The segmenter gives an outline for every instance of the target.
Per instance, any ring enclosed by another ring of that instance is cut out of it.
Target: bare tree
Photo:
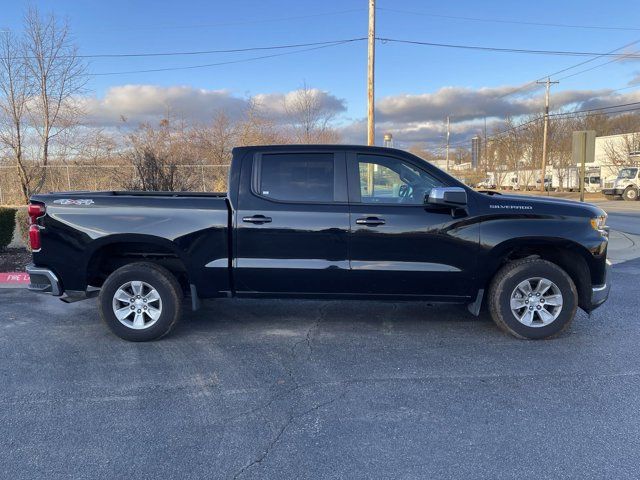
[[[618,167],[618,170],[632,162],[635,163],[632,159],[637,158],[640,153],[640,133],[636,132],[632,132],[623,135],[613,140],[606,140],[603,147],[606,158],[611,165]]]
[[[128,148],[123,155],[125,160],[133,167],[133,171],[126,169],[120,173],[121,181],[125,189],[149,191],[183,191],[193,189],[198,181],[196,173],[193,169],[184,166],[191,163],[184,147],[185,140],[180,131],[173,130],[169,121],[164,118],[157,129],[148,124],[144,124],[127,136]]]
[[[82,92],[85,81],[84,72],[85,66],[78,56],[76,46],[72,43],[68,24],[59,22],[53,14],[41,18],[36,8],[30,8],[24,18],[24,32],[21,39],[8,32],[0,38],[0,107],[2,127],[0,134],[0,143],[9,153],[19,178],[21,201],[26,202],[31,194],[36,193],[42,188],[46,179],[46,167],[50,159],[53,139],[62,132],[76,124],[79,111],[76,95]],[[34,145],[39,145],[38,153],[34,156],[32,151]]]
[[[265,145],[287,143],[291,141],[290,137],[270,119],[264,116],[261,112],[260,105],[253,99],[249,99],[248,106],[245,113],[244,118],[237,127],[237,145],[242,146],[261,145]]]
[[[524,151],[524,147],[520,138],[521,133],[512,118],[508,117],[505,121],[503,125],[496,127],[496,133],[488,145],[488,152],[489,160],[488,169],[494,172],[496,186],[499,188],[504,187],[505,181],[510,187],[514,186],[511,182],[507,182],[509,174],[517,170],[518,164],[523,157]]]
[[[30,86],[25,65],[20,53],[19,42],[11,32],[0,35],[0,91],[2,95],[0,99],[0,107],[2,127],[0,131],[0,141],[3,147],[10,152],[12,161],[15,165],[20,183],[20,192],[24,203],[26,203],[31,192],[32,174],[28,171],[25,159],[25,150],[27,123],[27,104],[30,94]]]
[[[53,13],[42,17],[36,7],[30,7],[25,16],[25,33],[24,50],[25,68],[32,82],[31,89],[34,98],[27,105],[30,117],[30,122],[37,131],[40,141],[40,151],[39,158],[41,166],[47,166],[50,156],[52,139],[62,131],[75,125],[80,111],[76,96],[83,92],[86,81],[85,71],[87,66],[78,55],[77,46],[72,42],[69,25],[65,22],[60,22]]]
[[[231,150],[235,146],[238,133],[238,125],[225,112],[219,112],[209,124],[196,126],[192,130],[190,136],[191,143],[197,151],[200,158],[210,163],[217,165],[229,165],[231,158]]]
[[[304,83],[302,87],[285,98],[285,103],[284,107],[292,125],[294,136],[294,140],[299,143],[335,143],[339,140],[339,136],[336,130],[330,126],[330,122],[335,118],[335,113],[332,109],[327,107],[322,101],[320,90],[310,88]]]
[[[550,163],[555,173],[558,180],[558,189],[561,191],[568,186],[570,169],[575,166],[572,156],[572,132],[578,129],[577,122],[569,118],[558,121],[551,122],[549,126],[548,147]]]

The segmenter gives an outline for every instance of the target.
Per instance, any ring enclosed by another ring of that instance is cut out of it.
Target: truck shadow
[[[498,333],[488,313],[483,311],[478,318],[469,313],[464,305],[442,304],[431,304],[424,302],[400,302],[345,300],[329,301],[307,300],[220,299],[205,301],[199,311],[193,312],[185,305],[183,320],[174,330],[170,337],[181,336],[244,332],[248,334],[276,334],[284,336],[304,335],[311,328],[339,334],[357,333],[408,334],[416,335],[455,331],[464,332],[492,331]]]

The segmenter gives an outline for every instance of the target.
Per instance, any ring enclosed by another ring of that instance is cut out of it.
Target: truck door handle
[[[368,217],[364,218],[360,218],[356,219],[356,224],[371,226],[376,226],[385,224],[385,220],[381,218],[375,217]]]
[[[249,223],[260,224],[268,223],[272,222],[272,218],[271,217],[267,217],[263,215],[253,215],[255,216],[248,217],[244,217],[242,218],[243,222]]]

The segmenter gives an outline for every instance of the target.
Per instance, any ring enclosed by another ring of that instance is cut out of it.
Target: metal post
[[[205,166],[201,165],[201,173],[202,185],[203,193],[206,192],[205,178],[204,170],[204,167]]]
[[[71,189],[70,174],[69,167],[70,166],[66,165],[67,183],[68,188],[69,192]]]
[[[375,0],[369,0],[369,17],[368,40],[368,80],[367,84],[368,96],[368,108],[367,125],[368,129],[367,138],[367,144],[371,146],[375,144],[375,133],[374,90],[374,75],[375,53]]]

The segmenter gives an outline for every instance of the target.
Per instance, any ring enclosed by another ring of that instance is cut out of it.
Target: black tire
[[[104,283],[98,298],[98,303],[101,317],[111,331],[124,340],[133,341],[146,341],[158,339],[170,332],[180,318],[182,311],[182,289],[174,276],[163,267],[149,263],[139,262],[124,266],[113,272]],[[161,300],[155,306],[161,306],[159,315],[156,320],[148,319],[149,326],[137,329],[132,326],[127,326],[117,318],[114,309],[114,296],[121,287],[131,282],[143,282],[154,289]]]
[[[490,285],[488,293],[488,304],[490,313],[497,326],[504,331],[518,338],[525,339],[547,339],[558,335],[569,327],[575,315],[578,303],[578,297],[575,284],[563,269],[548,261],[532,257],[511,262],[505,265],[495,276]],[[517,286],[522,282],[534,278],[543,278],[549,280],[555,284],[562,296],[562,305],[556,318],[548,324],[543,326],[527,326],[519,321],[511,309],[511,297]]]
[[[626,201],[634,201],[638,200],[638,191],[636,188],[632,187],[627,187],[623,193],[622,198]]]

